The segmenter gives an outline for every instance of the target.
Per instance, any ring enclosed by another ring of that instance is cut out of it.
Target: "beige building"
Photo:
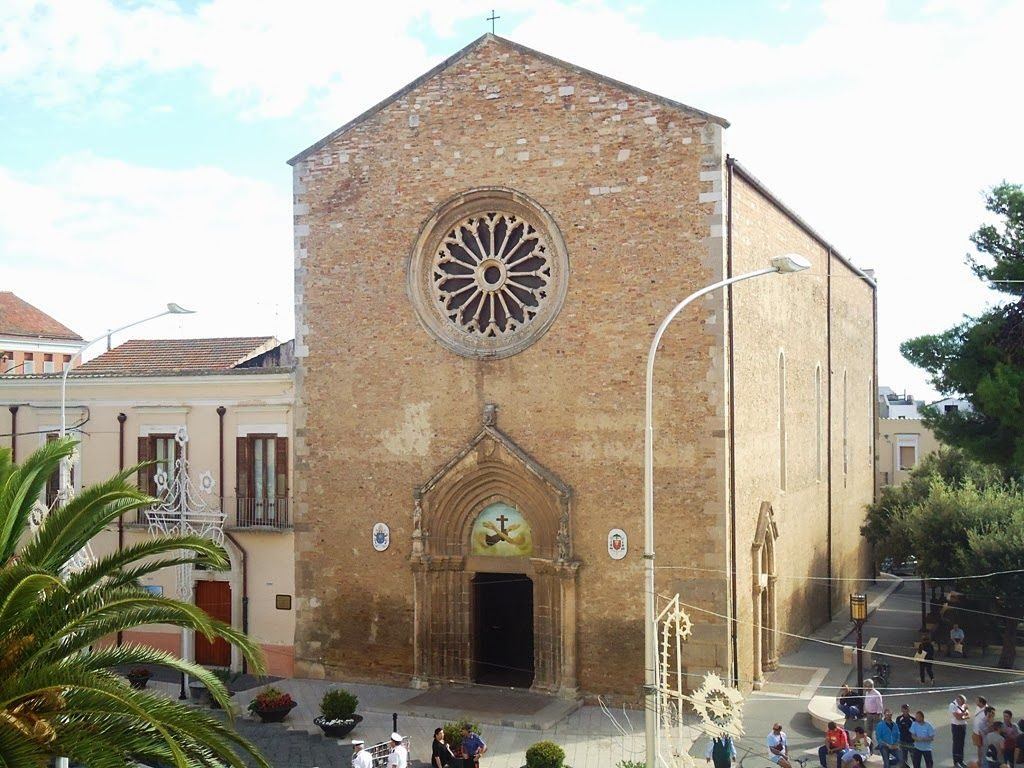
[[[225,543],[232,565],[230,572],[194,571],[192,588],[195,601],[212,615],[247,631],[263,648],[271,674],[290,676],[293,670],[294,588],[290,442],[292,431],[293,391],[290,348],[269,337],[129,341],[72,370],[68,379],[66,424],[81,441],[71,478],[77,492],[141,460],[156,460],[156,466],[139,473],[139,486],[156,496],[163,495],[157,473],[173,478],[176,460],[186,458],[190,477],[203,504],[225,513]],[[0,377],[0,400],[18,414],[7,439],[22,457],[59,434],[60,373]],[[149,535],[145,513],[132,513],[92,542],[96,557],[143,540]],[[122,640],[143,642],[180,654],[182,636],[177,628],[154,626],[124,633]],[[193,643],[195,660],[207,665],[241,667],[237,652],[222,641],[211,644],[200,637]],[[147,578],[146,587],[169,596],[178,596],[176,568]],[[49,506],[57,499],[57,476],[48,483],[43,501]]]
[[[878,492],[886,485],[901,485],[917,465],[925,456],[938,450],[942,444],[931,430],[924,425],[920,410],[925,403],[914,399],[912,395],[894,393],[889,387],[880,387],[878,395],[878,418],[877,441],[878,469],[876,477]],[[941,412],[968,411],[972,408],[967,399],[951,397],[927,404]]]
[[[79,335],[49,315],[9,291],[0,291],[0,375],[11,375],[61,372],[76,357],[83,340]]]
[[[792,643],[777,631],[805,632],[846,608],[846,594],[870,568],[859,527],[874,491],[875,284],[725,152],[726,120],[488,35],[293,158],[297,331],[295,438],[296,673],[302,676],[381,680],[420,685],[475,681],[571,695],[599,692],[635,702],[643,679],[642,486],[644,365],[656,323],[688,293],[793,251],[812,262],[807,273],[759,278],[707,296],[680,316],[666,335],[656,370],[656,495],[658,592],[681,595],[696,625],[685,654],[690,675],[714,669],[750,688]]]

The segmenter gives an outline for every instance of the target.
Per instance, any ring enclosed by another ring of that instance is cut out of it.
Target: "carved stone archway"
[[[534,638],[534,690],[572,697],[576,695],[576,573],[580,563],[573,558],[570,524],[571,489],[532,458],[496,427],[496,406],[487,405],[481,431],[428,481],[414,489],[414,517],[411,565],[414,575],[414,633],[415,683],[421,686],[451,681],[471,682],[473,678],[473,636],[472,582],[475,574],[485,572],[525,573],[533,582]],[[530,555],[497,557],[476,553],[470,542],[473,525],[482,511],[498,501],[517,509],[533,534]]]
[[[777,632],[776,571],[775,544],[779,534],[771,504],[762,501],[759,511],[752,549],[753,597],[753,630],[754,634],[753,671],[754,688],[760,689],[763,684],[763,673],[778,669],[778,655],[776,643]]]

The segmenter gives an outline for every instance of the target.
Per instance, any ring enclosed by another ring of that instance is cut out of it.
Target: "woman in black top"
[[[434,734],[434,739],[432,743],[432,749],[431,768],[446,768],[454,762],[454,756],[451,750],[444,740],[444,732],[443,728],[436,728]]]

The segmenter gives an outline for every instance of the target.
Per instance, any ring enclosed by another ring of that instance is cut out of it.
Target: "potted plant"
[[[550,741],[541,741],[528,748],[526,752],[526,768],[564,768],[565,751],[556,744]]]
[[[248,710],[258,716],[265,723],[282,722],[297,704],[289,694],[280,691],[272,687],[267,687],[254,697],[248,705]]]
[[[354,713],[358,703],[358,697],[343,689],[332,689],[325,692],[320,705],[321,716],[314,718],[314,723],[320,727],[326,737],[333,738],[344,738],[362,721],[363,717]]]
[[[151,676],[151,672],[146,667],[137,667],[128,671],[126,676],[132,688],[140,690],[146,688],[148,681]]]

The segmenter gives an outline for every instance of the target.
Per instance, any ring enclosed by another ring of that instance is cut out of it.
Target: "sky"
[[[977,282],[965,265],[970,233],[987,220],[983,192],[1002,181],[1024,182],[1024,99],[1020,99],[1019,56],[1024,0],[664,0],[536,0],[345,3],[325,0],[58,0],[0,0],[0,288],[11,290],[89,338],[176,301],[198,313],[155,321],[131,335],[153,337],[273,334],[284,340],[293,336],[291,173],[286,160],[489,30],[493,5],[498,35],[729,119],[726,148],[857,266],[875,269],[879,284],[879,382],[924,399],[936,397],[924,374],[902,359],[897,348],[904,339],[945,329],[1003,297]]]

